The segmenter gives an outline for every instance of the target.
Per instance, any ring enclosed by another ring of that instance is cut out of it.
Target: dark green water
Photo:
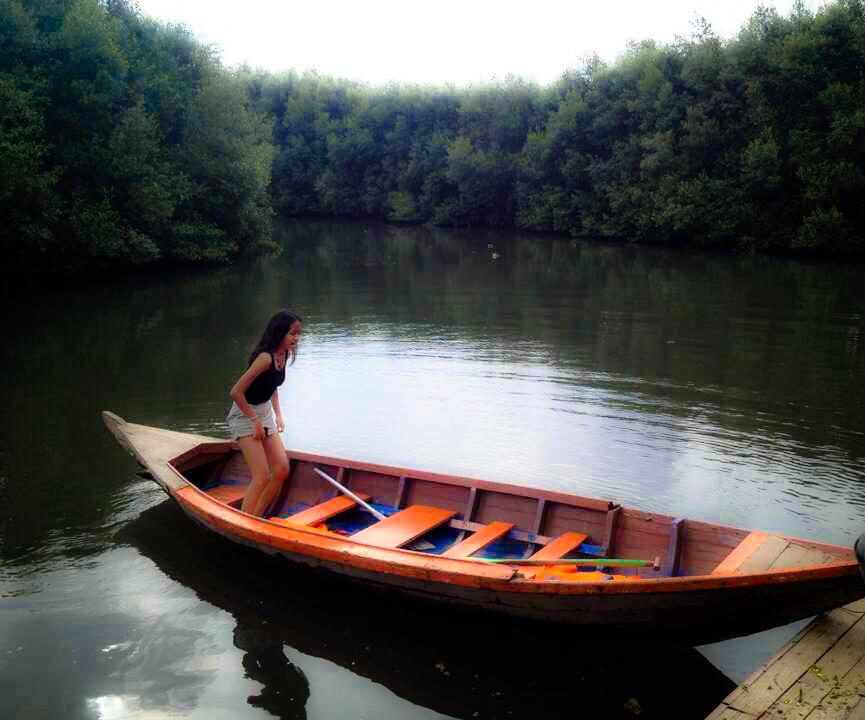
[[[268,315],[279,306],[293,307],[306,319],[300,354],[280,393],[288,427],[283,440],[293,448],[604,497],[644,509],[848,544],[865,528],[865,403],[865,306],[862,265],[812,264],[767,258],[688,255],[658,250],[574,243],[558,238],[346,224],[296,223],[280,228],[284,254],[249,265],[148,278],[106,278],[73,284],[42,280],[2,291],[5,336],[0,351],[5,392],[0,418],[0,717],[97,718],[237,717],[346,718],[632,717],[623,705],[636,697],[646,717],[701,717],[730,690],[730,682],[694,648],[657,647],[629,638],[547,637],[499,620],[434,613],[340,586],[299,582],[285,568],[209,538],[194,528],[116,445],[98,418],[104,407],[137,422],[221,436],[228,392]],[[786,629],[701,650],[737,681],[790,634]]]

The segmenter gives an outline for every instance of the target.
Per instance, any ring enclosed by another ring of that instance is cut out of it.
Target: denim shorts
[[[226,417],[226,421],[228,425],[232,439],[234,440],[255,435],[254,423],[242,412],[236,403],[233,403]],[[277,430],[271,403],[267,402],[256,405],[250,404],[251,408],[260,419],[266,432],[270,434],[276,434]]]

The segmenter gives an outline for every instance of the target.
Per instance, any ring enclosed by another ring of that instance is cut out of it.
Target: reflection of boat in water
[[[572,627],[546,627],[539,633],[537,624],[473,613],[408,602],[355,586],[347,593],[345,584],[321,575],[285,571],[284,563],[200,532],[170,503],[162,503],[146,511],[123,529],[117,539],[137,548],[173,580],[193,590],[201,600],[230,613],[236,623],[234,644],[244,651],[243,670],[264,687],[247,701],[281,718],[304,718],[309,689],[304,676],[303,655],[324,659],[383,686],[408,702],[457,718],[572,716],[574,712],[589,717],[631,717],[623,708],[632,697],[638,701],[644,718],[703,718],[734,685],[691,647],[654,645],[642,639],[616,638]],[[676,686],[690,689],[671,701],[670,678]],[[340,687],[337,680],[333,693],[354,692],[350,682]],[[291,664],[282,646],[293,648]]]
[[[603,500],[288,451],[292,472],[266,519],[237,510],[250,474],[234,443],[128,423],[107,411],[103,416],[110,430],[193,520],[210,531],[266,553],[379,588],[436,601],[518,617],[587,626],[622,627],[660,633],[679,642],[706,642],[754,632],[832,609],[865,595],[851,548],[637,511]]]

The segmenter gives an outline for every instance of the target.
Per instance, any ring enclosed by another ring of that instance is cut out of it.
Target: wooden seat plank
[[[748,534],[739,544],[713,571],[712,575],[730,574],[767,569],[780,555],[787,546],[787,542],[763,532],[754,531]]]
[[[778,536],[770,535],[766,540],[739,568],[737,572],[741,573],[760,572],[771,569],[776,560],[780,557],[789,546],[791,542]]]
[[[833,562],[839,558],[816,548],[808,547],[792,541],[787,548],[772,562],[768,569],[798,568],[813,565]]]
[[[529,557],[533,560],[549,560],[553,564],[570,552],[577,548],[588,539],[588,535],[582,533],[572,532],[566,532],[561,535],[553,539],[539,550]],[[531,567],[521,568],[520,572],[523,577],[527,579],[532,579],[539,573],[543,566]]]
[[[474,553],[494,542],[507,533],[514,527],[513,523],[495,521],[485,526],[467,538],[455,544],[442,553],[442,557],[457,557],[462,558],[471,556]]]
[[[572,532],[566,532],[559,536],[530,556],[530,560],[556,560],[561,558],[578,547],[588,539],[588,535],[582,533]]]
[[[366,544],[389,548],[398,548],[411,542],[427,532],[447,522],[458,513],[454,511],[430,506],[418,505],[413,505],[352,535],[352,539]]]
[[[225,504],[230,505],[242,500],[247,490],[248,485],[241,485],[227,484],[214,487],[205,491],[208,496]]]
[[[299,512],[291,515],[287,519],[293,524],[312,526],[317,525],[341,513],[357,507],[357,503],[351,498],[345,495],[340,495],[324,502],[317,504]],[[364,501],[369,500],[369,495],[362,493],[355,493]]]

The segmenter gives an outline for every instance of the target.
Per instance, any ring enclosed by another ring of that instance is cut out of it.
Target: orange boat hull
[[[359,532],[356,540],[319,526],[297,524],[289,517],[268,519],[251,516],[226,503],[218,488],[202,489],[188,478],[222,474],[239,456],[232,443],[133,425],[109,415],[106,422],[121,442],[198,525],[225,538],[288,561],[380,589],[443,603],[549,622],[644,630],[683,642],[707,642],[777,626],[849,603],[865,595],[865,588],[852,549],[629,510],[609,502],[480,481],[289,452],[294,470],[288,483],[299,498],[311,486],[314,467],[338,468],[342,478],[352,473],[354,491],[401,508],[403,499],[411,495],[449,510],[439,514],[464,535],[499,523],[494,537],[506,530],[530,549],[554,548],[553,536],[600,537],[604,545],[579,548],[606,553],[612,548],[666,556],[663,570],[649,568],[630,574],[607,572],[599,558],[599,571],[582,573],[550,560],[548,571],[529,570],[518,564],[490,564],[473,556],[453,557],[400,547],[381,546],[392,533]],[[315,506],[297,517],[315,516]],[[285,497],[285,507],[297,498]]]

